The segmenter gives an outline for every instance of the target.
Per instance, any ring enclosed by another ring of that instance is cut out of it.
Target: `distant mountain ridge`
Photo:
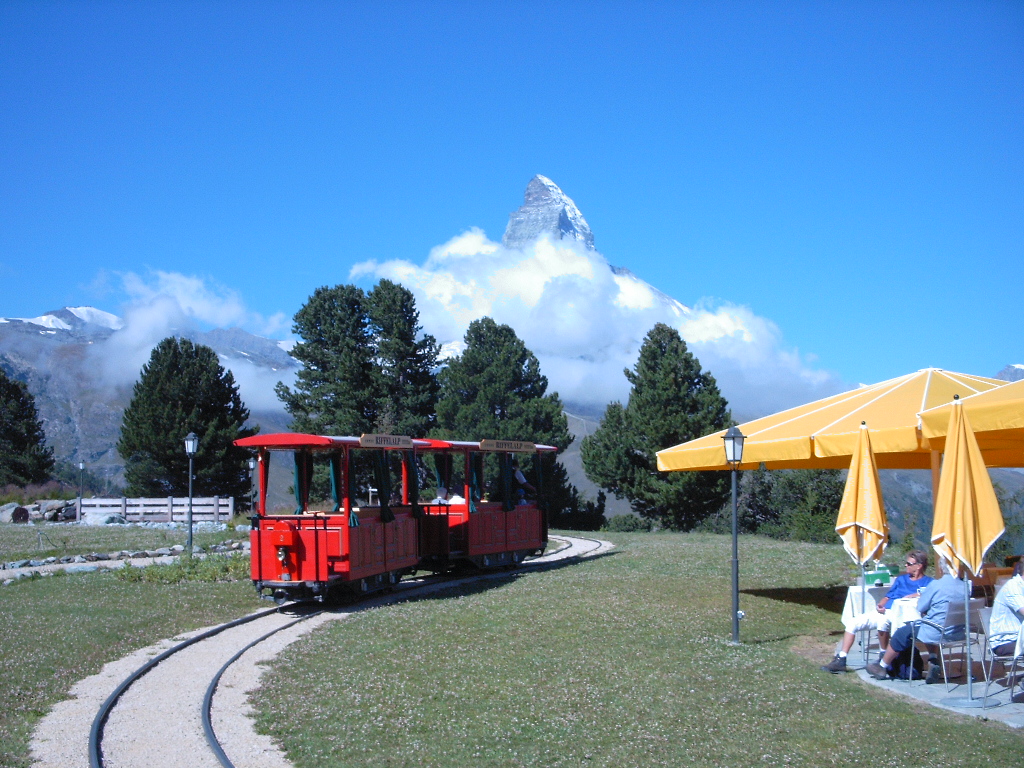
[[[122,462],[116,451],[123,411],[132,395],[132,384],[111,383],[104,378],[97,356],[117,353],[103,345],[118,341],[118,334],[125,332],[123,321],[116,316],[91,307],[70,307],[51,311],[34,318],[0,318],[0,365],[7,374],[26,382],[34,398],[47,438],[58,459],[73,463],[84,460],[91,469],[101,474],[108,473],[116,479],[120,474]],[[279,342],[254,335],[237,328],[176,333],[215,349],[225,367],[236,369],[251,366],[270,375],[298,368],[298,363],[282,349]],[[287,414],[281,412],[253,412],[251,421],[280,429],[287,421]]]
[[[994,377],[1006,381],[1016,381],[1024,379],[1024,364],[1012,364],[1005,367]]]

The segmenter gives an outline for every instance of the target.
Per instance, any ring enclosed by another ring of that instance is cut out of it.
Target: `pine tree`
[[[221,367],[214,349],[170,336],[155,347],[134,388],[132,399],[124,414],[118,450],[126,462],[127,495],[158,497],[187,494],[188,490],[188,458],[184,450],[184,438],[190,431],[199,436],[199,449],[195,459],[194,495],[244,497],[249,491],[247,464],[250,452],[232,445],[235,439],[252,435],[256,430],[243,427],[250,414],[241,401],[232,373]]]
[[[428,434],[433,425],[439,389],[434,370],[437,366],[439,347],[433,336],[425,335],[419,338],[422,330],[413,295],[409,290],[388,280],[382,280],[367,296],[368,327],[373,353],[373,387],[375,391],[375,418],[374,431],[418,437]]]
[[[0,486],[9,484],[24,486],[30,483],[41,483],[48,479],[54,465],[53,450],[45,445],[45,436],[42,424],[38,418],[34,399],[24,383],[11,378],[0,368]]]
[[[294,317],[293,331],[303,340],[291,350],[291,355],[302,363],[293,389],[279,383],[276,392],[293,418],[292,427],[295,431],[318,434],[355,435],[372,432],[376,418],[376,405],[372,369],[373,353],[364,291],[355,286],[319,287]]]
[[[728,497],[730,486],[728,472],[682,472],[658,473],[655,455],[657,451],[725,428],[730,422],[728,407],[712,376],[703,370],[676,330],[659,323],[647,334],[634,370],[624,372],[632,387],[627,405],[613,403],[608,407],[600,428],[582,442],[581,451],[585,470],[590,478],[601,487],[629,500],[635,512],[672,529],[689,530],[709,515],[719,510]]]
[[[538,360],[525,346],[510,326],[497,324],[493,319],[486,317],[471,323],[464,337],[466,346],[462,354],[450,360],[439,376],[441,392],[437,407],[439,435],[456,439],[481,438],[526,440],[566,448],[572,440],[558,393],[547,394],[547,379],[541,374]]]
[[[436,436],[453,439],[492,439],[523,440],[556,446],[562,451],[573,441],[558,393],[547,394],[547,379],[541,374],[538,360],[509,326],[497,324],[492,318],[485,317],[471,323],[464,337],[465,349],[461,355],[451,359],[439,374],[440,396],[437,405],[437,421]],[[576,490],[569,482],[564,469],[551,454],[545,454],[542,460],[543,488],[550,512],[554,514],[571,506]],[[522,469],[535,486],[538,480],[528,465]]]

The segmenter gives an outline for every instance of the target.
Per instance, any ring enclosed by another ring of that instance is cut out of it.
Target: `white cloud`
[[[198,277],[171,272],[156,271],[146,276],[130,273],[121,274],[122,287],[128,297],[123,316],[123,326],[104,341],[90,348],[93,358],[93,369],[99,381],[108,386],[129,387],[135,382],[157,343],[171,335],[188,335],[203,328],[216,327],[242,327],[261,336],[279,335],[288,328],[289,319],[281,312],[268,318],[250,311],[236,292]],[[273,392],[277,381],[293,384],[294,371],[272,371],[255,365],[246,359],[220,357],[220,363],[234,374],[242,399],[250,410],[282,410],[282,405]],[[292,340],[278,342],[287,351],[294,344]]]
[[[566,402],[595,409],[614,399],[625,400],[630,389],[622,370],[634,366],[642,339],[657,321],[677,328],[703,366],[714,374],[737,416],[747,418],[787,407],[841,390],[841,384],[833,374],[816,369],[796,351],[785,347],[778,326],[743,306],[703,303],[691,310],[625,270],[613,270],[605,258],[576,241],[540,238],[527,248],[507,249],[474,228],[433,249],[422,266],[403,260],[361,262],[351,270],[350,280],[387,278],[403,284],[415,294],[424,329],[454,350],[471,321],[486,315],[511,326],[537,356],[551,386]]]

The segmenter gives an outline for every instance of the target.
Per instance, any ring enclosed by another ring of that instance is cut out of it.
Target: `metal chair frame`
[[[1006,679],[1008,683],[1007,690],[1012,693],[1014,687],[1017,667],[1019,662],[1024,673],[1024,654],[1014,655],[996,655],[986,641],[985,648],[985,656],[983,662],[983,668],[985,675],[985,687],[984,700],[987,704],[988,693],[991,682],[993,682],[992,673],[996,662],[1001,663],[1005,674],[1006,668],[1006,662],[1010,662],[1009,673],[995,679]],[[989,629],[992,609],[987,607],[981,611],[985,629],[986,640],[990,636]],[[1024,634],[1024,623],[1019,633]]]
[[[963,601],[951,601],[948,606],[945,618],[942,624],[923,618],[912,624],[912,642],[916,647],[918,625],[927,625],[939,631],[941,638],[938,643],[926,645],[935,645],[939,648],[940,661],[943,673],[943,680],[947,693],[949,689],[949,679],[945,649],[953,647],[964,646],[966,655],[966,647],[968,643],[978,642],[978,637],[985,634],[985,628],[982,623],[980,611],[985,602],[984,598],[971,598],[969,607],[971,622],[971,632],[969,637],[965,632],[963,638],[945,639],[947,632],[959,628],[963,630],[966,625]],[[971,670],[966,670],[966,674],[971,674]]]

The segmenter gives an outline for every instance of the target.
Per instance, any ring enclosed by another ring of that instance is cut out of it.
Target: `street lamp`
[[[76,522],[81,520],[82,500],[84,495],[84,469],[85,465],[84,461],[80,461],[78,465],[80,472],[80,484],[76,514]]]
[[[738,581],[739,577],[738,546],[737,484],[737,468],[742,459],[744,436],[736,426],[731,426],[723,437],[726,457],[726,461],[731,465],[732,516],[732,644],[739,644],[739,622],[742,615],[739,608],[739,594]]]
[[[193,552],[193,461],[198,448],[199,439],[194,432],[190,432],[184,439],[186,453],[189,459],[188,498],[187,523],[188,529],[186,547],[186,553],[190,558]]]

